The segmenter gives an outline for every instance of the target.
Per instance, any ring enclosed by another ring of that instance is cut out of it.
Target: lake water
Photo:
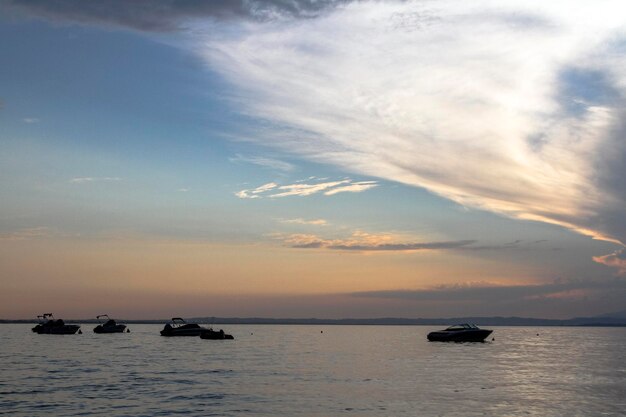
[[[102,335],[92,334],[93,325],[82,325],[84,334],[68,336],[33,334],[29,325],[0,325],[0,414],[15,416],[67,416],[90,415],[113,416],[337,416],[626,416],[626,328],[493,327],[495,340],[476,344],[428,343],[425,334],[436,328],[421,326],[297,326],[233,325],[219,326],[235,336],[235,341],[213,341],[196,338],[168,338],[159,336],[160,325],[130,325],[131,333]]]

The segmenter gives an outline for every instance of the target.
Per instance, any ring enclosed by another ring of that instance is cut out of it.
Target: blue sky
[[[506,2],[498,7],[483,1],[471,8],[456,2],[330,2],[321,6],[297,1],[295,10],[273,1],[255,9],[237,1],[225,6],[189,3],[185,9],[163,0],[161,13],[151,2],[99,8],[73,1],[55,3],[9,1],[0,20],[0,196],[1,278],[8,289],[1,314],[8,317],[26,316],[40,304],[75,315],[89,314],[90,301],[107,308],[98,290],[142,298],[136,309],[112,303],[129,317],[160,316],[179,308],[190,315],[349,316],[505,314],[558,317],[604,313],[621,308],[626,292],[623,242],[626,237],[623,127],[624,19],[597,6]],[[178,297],[194,300],[159,308],[169,284],[181,281]],[[209,311],[197,295],[215,293],[225,300]],[[494,304],[492,288],[509,292],[512,299]],[[31,292],[40,293],[24,307],[17,306]],[[85,302],[67,301],[63,289],[80,298]],[[60,293],[46,302],[48,286]]]

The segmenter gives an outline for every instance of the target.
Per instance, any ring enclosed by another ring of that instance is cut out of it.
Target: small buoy
[[[253,335],[252,331],[251,334],[252,335]]]
[[[320,331],[320,333],[323,333],[323,331]]]

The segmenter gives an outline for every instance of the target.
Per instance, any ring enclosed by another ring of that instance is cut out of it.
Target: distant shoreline
[[[626,319],[619,317],[589,317],[566,319],[543,319],[516,317],[470,317],[425,319],[421,318],[414,319],[402,318],[336,319],[319,319],[313,318],[303,319],[281,318],[254,318],[197,317],[185,319],[188,321],[209,324],[281,325],[339,325],[416,326],[448,325],[458,323],[472,323],[485,326],[553,326],[620,327],[626,327]],[[128,324],[162,324],[170,321],[168,319],[125,320],[117,320]],[[37,323],[37,319],[0,319],[0,324],[22,324]],[[66,322],[90,324],[99,322],[94,319],[65,319]]]

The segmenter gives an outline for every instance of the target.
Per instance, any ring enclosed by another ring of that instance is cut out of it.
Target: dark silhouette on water
[[[210,328],[205,331],[204,331],[200,334],[200,338],[210,340],[233,340],[234,338],[231,334],[227,334],[221,329],[218,331],[216,331],[211,328]]]
[[[209,329],[202,327],[196,323],[188,323],[183,319],[178,317],[172,318],[170,323],[165,324],[164,329],[159,333],[163,336],[198,336],[204,331],[209,330]]]
[[[127,326],[124,324],[118,324],[115,320],[108,318],[110,317],[106,314],[96,316],[96,319],[101,320],[106,319],[106,321],[101,323],[93,329],[94,333],[102,334],[103,333],[122,333],[130,330],[127,330]]]
[[[41,321],[36,326],[32,328],[32,331],[38,334],[74,334],[78,332],[80,333],[80,325],[70,325],[66,324],[62,319],[55,320],[52,313],[46,313],[37,317]]]
[[[211,328],[203,327],[195,323],[187,323],[183,318],[172,318],[171,322],[166,324],[160,334],[163,336],[199,336],[203,339],[216,340],[234,339],[233,335],[225,334],[223,330],[216,331]]]
[[[459,324],[451,326],[446,329],[429,333],[427,337],[429,341],[452,342],[483,342],[492,332],[492,330],[482,329],[473,324]]]

